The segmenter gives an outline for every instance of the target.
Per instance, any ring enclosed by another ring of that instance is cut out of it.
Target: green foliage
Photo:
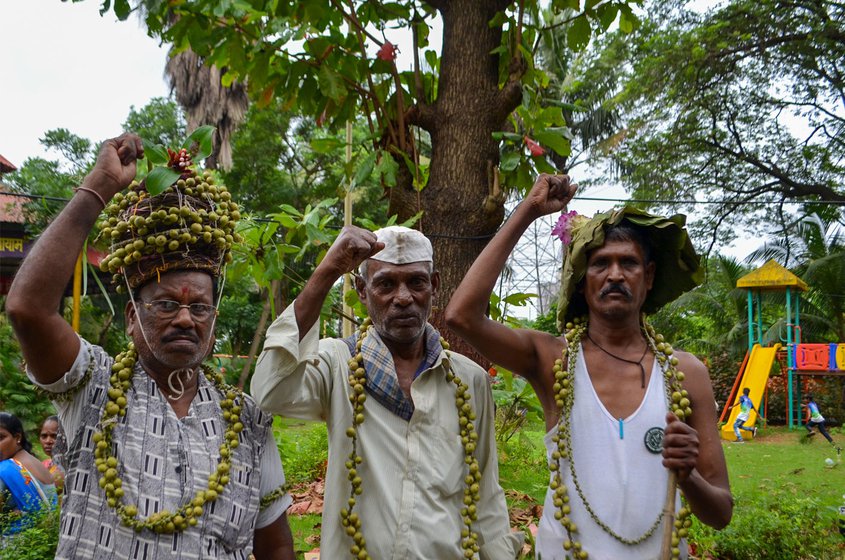
[[[559,336],[562,334],[557,327],[557,302],[555,302],[550,305],[549,311],[544,314],[537,317],[530,326],[530,328],[551,334],[555,336]]]
[[[502,298],[494,292],[490,297],[489,311],[491,319],[497,321],[516,327],[522,326],[522,321],[518,318],[508,313],[508,306],[522,307],[526,306],[529,299],[538,297],[537,295],[518,292],[510,294]]]
[[[125,332],[124,316],[123,312],[126,297],[116,297],[112,294],[108,298],[113,298],[114,315],[108,305],[109,301],[98,288],[89,284],[87,292],[83,291],[80,301],[80,321],[79,330],[80,336],[93,343],[101,346],[113,356],[124,348],[129,339]],[[63,315],[70,324],[72,320],[72,298],[65,298]]]
[[[728,360],[741,360],[748,346],[747,325],[746,290],[736,288],[736,281],[752,270],[747,266],[741,264],[732,258],[717,255],[708,259],[705,281],[702,285],[686,293],[654,314],[650,319],[655,328],[677,347],[702,357],[712,358],[725,353]],[[773,321],[776,315],[770,317],[769,312],[778,312],[782,309],[770,304],[763,309],[768,321]]]
[[[25,374],[19,345],[7,320],[5,314],[0,314],[0,410],[12,413],[19,418],[28,434],[34,434],[42,420],[47,416],[54,414],[52,405],[46,397],[37,392]]]
[[[42,145],[49,150],[57,151],[70,165],[71,169],[78,171],[87,168],[91,163],[90,159],[93,152],[93,149],[91,141],[72,133],[68,129],[60,128],[47,131],[41,141]]]
[[[294,298],[339,231],[342,209],[339,199],[346,195],[346,187],[356,162],[366,156],[363,128],[352,127],[352,163],[345,164],[346,134],[318,129],[310,119],[295,118],[275,100],[269,108],[251,107],[246,121],[233,138],[233,168],[221,176],[248,216],[238,229],[247,242],[236,250],[235,261],[228,269],[228,277],[248,276],[262,291],[262,298],[270,299],[272,317]],[[360,220],[382,216],[385,208],[378,179],[374,174],[360,181],[351,194],[356,217]],[[324,310],[326,314],[337,315],[328,304]],[[278,290],[266,290],[274,281],[278,283]]]
[[[500,170],[503,184],[514,186],[523,191],[528,191],[538,173],[556,173],[555,156],[565,159],[571,152],[572,132],[567,128],[562,108],[558,106],[548,106],[545,98],[528,90],[523,94],[523,102],[510,117],[509,128],[521,132],[495,132],[493,138],[500,141]],[[536,142],[539,146],[532,147],[532,142]]]
[[[249,276],[259,287],[266,287],[273,281],[293,280],[297,288],[304,283],[303,278],[307,276],[314,260],[319,260],[325,253],[337,234],[337,230],[328,227],[335,217],[329,212],[336,200],[322,200],[314,206],[307,205],[303,212],[287,204],[281,205],[279,211],[269,215],[267,220],[244,219],[238,226],[238,232],[244,237],[244,244],[233,249],[233,262],[229,267],[229,274],[236,276]],[[291,297],[291,289],[283,295]],[[272,291],[268,297],[275,297]],[[280,309],[273,309],[275,315]]]
[[[509,185],[522,184],[532,173],[553,169],[543,156],[524,154],[523,137],[531,136],[559,156],[569,155],[569,136],[560,109],[542,102],[542,90],[548,86],[549,76],[534,63],[535,49],[542,34],[561,27],[569,49],[582,50],[593,36],[605,32],[615,20],[626,34],[639,26],[630,4],[640,4],[640,0],[586,3],[582,9],[574,2],[533,3],[506,6],[498,13],[493,5],[475,5],[473,21],[488,21],[487,29],[479,28],[476,40],[486,42],[485,48],[463,48],[441,54],[429,48],[429,25],[439,10],[427,3],[407,0],[382,6],[361,2],[327,4],[318,0],[298,1],[259,0],[248,3],[174,3],[143,2],[148,33],[174,45],[177,50],[190,48],[209,63],[226,70],[222,79],[224,87],[236,80],[249,84],[251,96],[263,107],[277,102],[286,113],[290,108],[334,130],[360,113],[366,116],[374,152],[364,160],[365,176],[377,160],[379,174],[389,186],[395,183],[396,162],[405,162],[407,176],[419,191],[427,182],[428,168],[406,130],[407,124],[427,126],[424,118],[408,108],[431,107],[441,91],[440,72],[470,63],[462,58],[493,55],[497,61],[499,87],[524,87],[529,95],[512,127],[519,133],[504,139],[502,158]],[[384,30],[411,32],[417,61],[424,58],[426,65],[416,64],[412,72],[398,69],[394,52]],[[115,5],[114,12],[122,20],[127,12]],[[211,18],[219,24],[209,29],[206,22]],[[105,0],[101,10],[108,11],[112,4]],[[469,98],[481,94],[470,90],[464,92]],[[455,12],[442,17],[465,17]],[[381,38],[370,29],[382,30]]]
[[[218,309],[219,313],[215,325],[215,330],[217,338],[217,348],[223,352],[238,355],[246,354],[250,346],[255,329],[260,317],[263,303],[259,291],[251,278],[234,274],[229,274]],[[226,371],[232,370],[231,365]]]
[[[513,374],[503,368],[497,367],[492,389],[493,396],[496,407],[496,436],[498,441],[505,442],[511,439],[527,422],[543,420],[543,410],[533,389],[524,378]]]
[[[814,497],[801,494],[793,485],[782,488],[764,482],[761,486],[761,490],[753,501],[737,500],[732,521],[724,530],[717,531],[703,524],[695,518],[690,533],[690,541],[697,544],[697,556],[746,560],[769,559],[776,560],[791,560],[797,558],[815,558],[821,560],[833,560],[841,557],[841,538],[836,527],[836,512],[831,508],[826,508]]]
[[[277,417],[274,422],[273,432],[281,455],[287,483],[292,484],[312,481],[317,478],[324,476],[328,457],[328,442],[327,429],[325,423],[300,422]]]
[[[543,503],[549,480],[549,474],[543,438],[545,431],[543,421],[530,421],[523,426],[515,436],[506,441],[497,441],[497,445],[499,457],[500,483],[504,489],[517,491],[529,495],[539,504]]]
[[[299,208],[330,198],[342,199],[355,175],[360,178],[351,189],[356,215],[369,217],[383,215],[384,203],[379,201],[382,195],[381,184],[376,173],[362,174],[361,165],[373,151],[367,147],[369,134],[359,125],[353,126],[351,148],[351,163],[346,163],[346,131],[333,131],[318,127],[312,119],[296,117],[277,100],[268,107],[252,106],[248,111],[246,120],[233,137],[233,165],[231,170],[223,173],[224,182],[246,211],[265,213],[283,203]],[[340,207],[334,210],[340,214]]]
[[[58,542],[59,530],[59,510],[45,510],[39,513],[31,514],[36,518],[33,526],[14,535],[3,537],[0,549],[0,560],[42,560],[54,558]],[[2,519],[0,519],[0,525],[2,525]]]
[[[170,163],[172,147],[145,143],[144,158],[138,161],[136,181],[144,181],[147,191],[154,196],[159,194],[176,182],[183,171],[167,165]],[[180,148],[188,151],[194,163],[199,163],[211,154],[214,131],[214,127],[206,125],[198,127],[186,138],[182,142]]]

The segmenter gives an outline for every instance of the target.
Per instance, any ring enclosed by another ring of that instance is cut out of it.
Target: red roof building
[[[18,169],[14,165],[1,155],[0,156],[0,174],[15,171]]]

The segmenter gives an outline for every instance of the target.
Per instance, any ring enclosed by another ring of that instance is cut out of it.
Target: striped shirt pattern
[[[56,559],[134,560],[167,559],[179,560],[214,559],[246,560],[252,548],[253,534],[259,509],[260,457],[273,417],[261,412],[247,395],[242,400],[241,422],[246,426],[239,436],[239,445],[233,452],[229,482],[217,500],[206,504],[198,525],[176,534],[157,534],[148,530],[137,532],[121,524],[113,508],[106,506],[104,492],[99,486],[100,474],[95,466],[93,437],[106,401],[112,358],[97,346],[91,346],[95,366],[90,381],[77,398],[84,398],[86,403],[80,428],[74,433],[58,439],[56,446],[67,474]],[[113,450],[119,459],[118,476],[123,481],[124,503],[137,505],[139,518],[164,510],[174,511],[192,499],[197,491],[206,489],[209,474],[216,470],[226,426],[219,403],[223,397],[204,375],[200,376],[198,393],[192,402],[188,415],[180,420],[154,382],[137,364],[126,396],[130,406],[113,430]]]

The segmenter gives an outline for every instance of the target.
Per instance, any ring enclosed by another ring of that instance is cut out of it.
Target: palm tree
[[[245,83],[234,81],[228,87],[222,84],[221,78],[225,71],[209,64],[189,48],[179,52],[172,48],[165,68],[165,72],[176,99],[185,111],[188,131],[192,131],[203,125],[212,125],[216,128],[212,154],[206,160],[205,165],[210,168],[230,169],[232,165],[231,135],[244,122],[249,104],[249,100]],[[138,0],[136,8],[139,16],[143,21],[148,12],[156,10],[160,0]],[[176,22],[177,16],[171,13],[171,24]]]
[[[174,54],[172,50],[165,70],[176,99],[185,111],[189,131],[207,124],[216,127],[214,149],[206,162],[207,167],[215,168],[230,169],[232,164],[231,135],[244,120],[249,104],[249,100],[245,83],[235,81],[228,87],[223,86],[221,81],[222,71],[216,67],[208,65],[195,53],[189,49]]]
[[[726,352],[731,356],[738,359],[747,348],[747,312],[745,291],[736,287],[737,280],[749,272],[748,268],[732,257],[719,255],[709,259],[706,282],[696,289],[686,293],[658,313],[653,322],[658,329],[670,332],[671,324],[676,324],[675,343],[686,350],[703,355],[713,355],[720,352]]]

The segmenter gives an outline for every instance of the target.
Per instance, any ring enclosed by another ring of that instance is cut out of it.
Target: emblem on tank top
[[[651,427],[645,434],[644,439],[644,443],[649,452],[656,454],[662,453],[663,447],[664,429],[660,427]]]

